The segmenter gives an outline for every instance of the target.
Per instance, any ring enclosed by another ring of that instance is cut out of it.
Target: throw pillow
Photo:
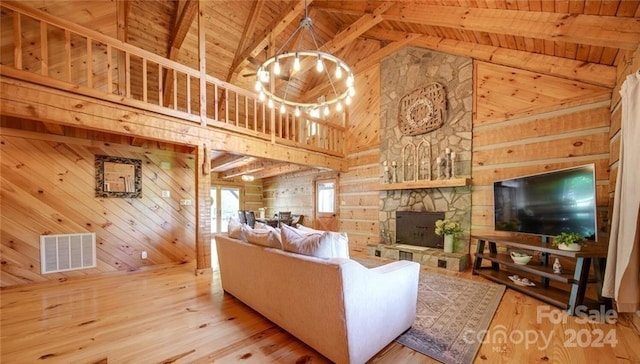
[[[306,232],[281,223],[281,238],[284,250],[286,251],[322,258],[330,258],[334,257],[332,246],[326,238],[326,233],[318,231],[316,232]]]
[[[348,237],[346,232],[340,232],[326,231],[326,235],[325,239],[329,240],[333,250],[333,257],[337,257],[349,259],[350,258],[349,253]],[[310,232],[325,232],[323,231],[317,230],[298,224],[297,226],[299,230]]]
[[[241,227],[241,233],[245,241],[253,244],[281,249],[283,249],[283,247],[279,236],[274,229],[253,229],[246,224]]]
[[[241,228],[244,224],[240,223],[240,221],[235,218],[230,218],[228,225],[228,233],[229,237],[242,240],[241,229]]]

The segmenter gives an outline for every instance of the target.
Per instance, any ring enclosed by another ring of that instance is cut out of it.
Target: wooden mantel
[[[444,180],[426,180],[405,182],[395,183],[389,183],[379,184],[374,187],[374,190],[381,191],[400,190],[415,189],[419,189],[456,187],[460,187],[469,186],[471,179],[467,177],[461,178],[455,178]]]

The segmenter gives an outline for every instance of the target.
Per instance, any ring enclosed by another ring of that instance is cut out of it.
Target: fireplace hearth
[[[434,248],[443,248],[444,241],[443,237],[435,234],[435,222],[440,219],[444,219],[445,212],[409,211],[396,211],[396,244],[402,244]]]

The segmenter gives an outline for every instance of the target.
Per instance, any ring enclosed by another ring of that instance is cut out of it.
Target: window
[[[317,183],[317,212],[322,213],[335,213],[335,182],[322,181]]]

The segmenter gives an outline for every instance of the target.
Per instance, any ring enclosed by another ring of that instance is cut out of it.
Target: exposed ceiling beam
[[[175,21],[169,42],[168,52],[168,58],[171,60],[176,60],[185,38],[198,12],[198,1],[182,1],[175,4],[176,12]],[[165,71],[163,83],[164,87],[164,105],[168,105],[172,98],[173,84],[170,79],[171,75],[170,73]]]
[[[620,17],[542,12],[448,6],[429,5],[410,3],[403,3],[388,10],[383,16],[384,20],[443,27],[472,31],[502,34],[555,41],[570,42],[588,45],[635,50],[640,43],[640,19]]]
[[[233,154],[225,154],[221,156],[212,160],[211,161],[211,170],[215,172],[223,170],[247,158],[246,156]]]
[[[370,14],[364,14],[348,27],[336,34],[336,36],[325,43],[324,46],[329,52],[336,52],[352,42],[366,32],[377,25],[382,21],[382,14],[396,4],[392,2],[383,2]],[[315,100],[321,95],[328,94],[328,91],[332,91],[333,85],[324,81],[323,83],[303,92],[305,100]],[[306,58],[301,68],[300,74],[304,74],[315,65],[311,58]]]
[[[352,24],[340,32],[333,38],[326,42],[325,46],[330,52],[334,52],[342,48],[353,41],[364,33],[378,24],[383,20],[382,15],[388,10],[396,4],[392,2],[384,2],[379,6],[370,14],[365,14],[358,19]]]
[[[298,0],[294,0],[289,3],[288,7],[289,11],[284,13],[282,17],[273,21],[260,35],[256,37],[250,45],[242,52],[238,58],[238,63],[231,65],[229,73],[235,73],[238,68],[243,69],[249,65],[248,57],[254,57],[264,49],[268,44],[271,38],[275,38],[286,29],[289,24],[300,17],[304,10],[304,2]],[[314,0],[306,0],[307,4],[311,4]]]
[[[248,164],[244,166],[233,168],[225,171],[220,174],[220,178],[226,179],[235,177],[246,174],[250,174],[254,175],[259,172],[267,168],[271,168],[279,166],[283,164],[282,162],[279,162],[263,159]],[[284,164],[289,164],[288,162]]]
[[[353,66],[355,72],[362,72],[374,65],[379,63],[381,59],[386,57],[405,47],[413,41],[421,37],[421,34],[405,33],[402,37],[388,44],[382,48],[358,62]]]
[[[285,163],[281,164],[266,168],[259,172],[253,174],[254,177],[258,179],[264,178],[296,172],[311,169],[312,167],[294,164],[288,164]]]
[[[415,40],[422,36],[419,34],[404,33],[403,37],[397,37],[400,39],[390,43],[352,66],[352,69],[357,78],[358,73],[364,72],[370,67],[379,63],[382,58],[386,57],[403,48]],[[324,83],[319,85],[314,88],[309,90],[305,93],[305,97],[311,100],[316,99],[321,95],[325,94],[331,90],[331,84]]]
[[[410,41],[409,45],[420,47],[451,54],[458,55],[521,69],[574,80],[605,87],[614,87],[616,80],[616,67],[603,65],[570,59],[503,48],[424,35]],[[405,39],[407,33],[377,28],[370,31],[366,34],[377,39],[382,39],[394,41]]]
[[[46,122],[42,123],[48,133],[58,135],[65,135],[63,126],[59,124],[50,123]]]
[[[176,16],[176,19],[170,39],[168,53],[168,58],[172,60],[176,59],[180,49],[198,11],[198,1],[186,1],[180,11],[180,6],[176,6],[176,12],[179,12],[179,16]]]
[[[254,1],[248,17],[245,24],[241,38],[237,47],[231,67],[227,75],[226,80],[228,82],[232,82],[234,75],[238,75],[235,71],[236,66],[240,64],[243,59],[241,59],[242,53],[246,48],[250,36],[254,33],[255,27],[258,23],[259,17],[263,7],[265,3],[265,0]]]

